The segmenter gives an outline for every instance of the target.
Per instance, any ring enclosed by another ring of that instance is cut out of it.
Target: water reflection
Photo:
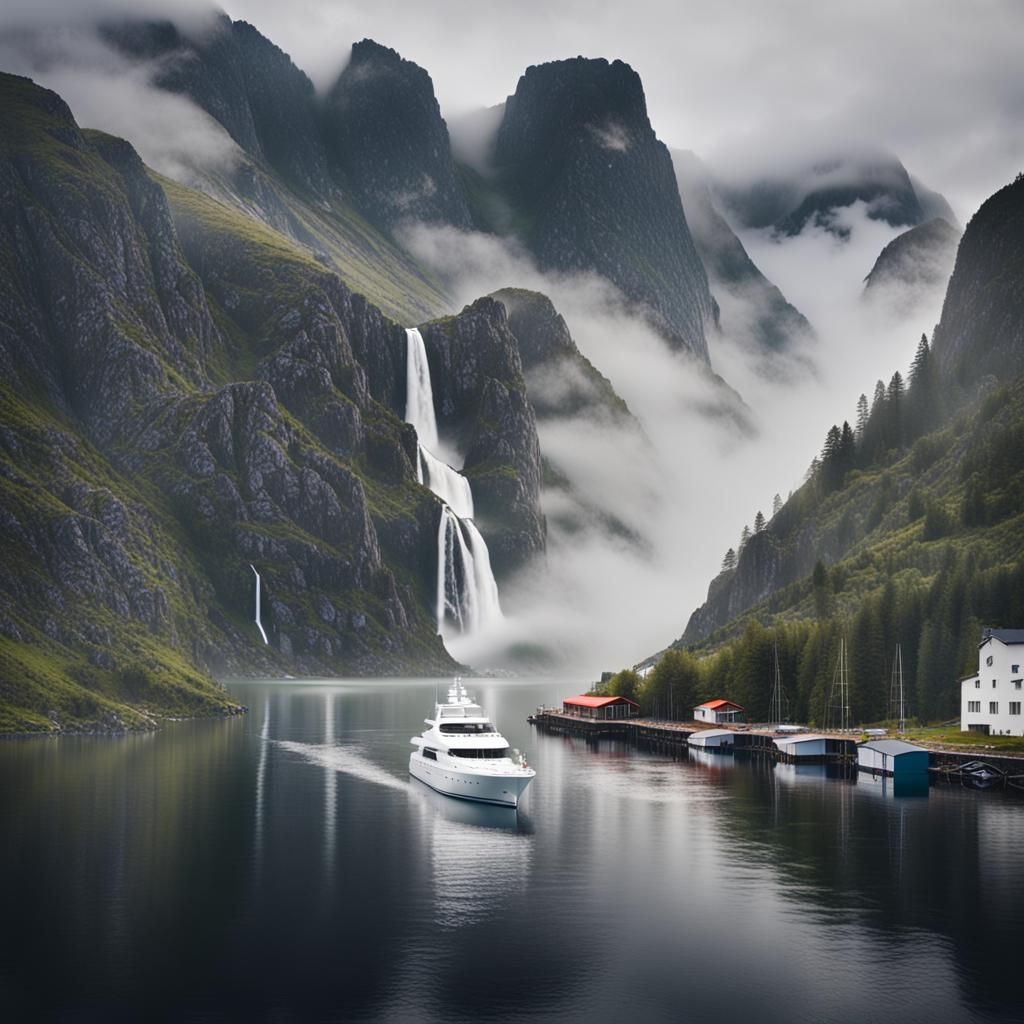
[[[722,988],[706,983],[728,965],[728,1005],[754,1008],[765,1021],[891,1019],[960,1021],[1017,1019],[1016,969],[1019,909],[1024,903],[1024,801],[947,786],[909,797],[890,779],[833,779],[822,766],[781,765],[694,752],[677,760],[607,742],[595,744],[532,732],[524,720],[532,708],[580,686],[480,682],[476,694],[539,771],[519,812],[446,798],[407,778],[409,744],[433,698],[434,681],[326,682],[251,686],[238,694],[254,711],[247,719],[182,724],[156,736],[0,744],[0,870],[9,881],[0,936],[0,987],[6,1019],[127,1019],[159,991],[168,1019],[313,1020],[676,1020],[721,1020]]]

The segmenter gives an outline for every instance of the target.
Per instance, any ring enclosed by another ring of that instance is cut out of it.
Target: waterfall
[[[438,449],[438,435],[436,423],[429,366],[424,343],[419,329],[406,329],[407,339],[407,391],[405,420],[416,428],[420,444],[433,451]]]
[[[472,493],[469,481],[460,473],[434,456],[421,445],[419,452],[418,482],[425,484],[435,494],[450,506],[453,512],[461,519],[472,519],[474,512]]]
[[[407,329],[407,380],[406,421],[415,426],[419,440],[417,463],[417,481],[430,489],[443,503],[438,533],[438,560],[436,613],[439,633],[450,623],[463,633],[471,633],[502,619],[498,593],[485,540],[473,522],[474,506],[470,482],[460,473],[434,454],[439,445],[430,374],[424,342],[418,329]]]

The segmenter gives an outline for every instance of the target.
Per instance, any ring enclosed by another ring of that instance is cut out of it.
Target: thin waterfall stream
[[[444,503],[438,531],[437,616],[439,632],[449,624],[462,633],[473,633],[502,619],[497,584],[493,574],[486,542],[473,521],[474,506],[470,481],[436,455],[439,444],[430,373],[424,342],[418,329],[407,329],[407,394],[405,420],[416,428],[418,437],[417,480],[429,488]]]

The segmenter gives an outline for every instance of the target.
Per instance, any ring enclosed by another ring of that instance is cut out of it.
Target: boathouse
[[[1024,698],[1024,629],[998,629],[986,628],[979,646],[978,674],[961,681],[961,731],[972,731],[995,735],[1024,735],[1024,716],[1021,711]]]
[[[805,733],[780,736],[774,739],[774,744],[778,750],[780,759],[791,762],[805,761],[809,762],[824,761],[828,752],[828,737],[816,734]]]
[[[640,710],[638,703],[623,696],[605,696],[580,695],[563,699],[563,713],[578,717],[599,720],[611,720],[637,717]]]
[[[687,740],[688,745],[692,748],[708,751],[725,752],[731,753],[736,734],[730,730],[718,729],[710,729],[706,730],[700,730],[690,735]]]
[[[745,718],[745,709],[736,703],[723,699],[716,699],[704,703],[694,708],[694,720],[700,722],[708,722],[716,724],[733,724],[743,722]]]
[[[891,776],[898,778],[914,775],[927,775],[929,763],[929,755],[926,749],[895,739],[869,740],[857,747],[858,770]]]

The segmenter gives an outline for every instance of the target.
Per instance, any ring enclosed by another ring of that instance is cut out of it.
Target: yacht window
[[[428,748],[423,748],[422,752],[425,759],[437,760],[437,758],[435,750]]]
[[[489,759],[496,759],[505,758],[510,756],[510,748],[474,749],[468,748],[464,749],[450,748],[448,752],[452,756],[468,758]]]
[[[489,723],[444,723],[439,726],[442,733],[455,734],[485,734],[494,732],[494,727]]]

